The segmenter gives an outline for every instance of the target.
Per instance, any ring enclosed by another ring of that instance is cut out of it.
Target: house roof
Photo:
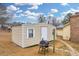
[[[61,24],[55,28],[59,29],[63,29],[64,25],[62,24]]]
[[[70,22],[66,23],[68,24],[58,26],[57,29],[62,29],[67,26],[70,25]]]
[[[75,12],[75,14],[74,14],[69,18],[71,18],[79,16],[79,12]]]
[[[65,27],[67,26],[70,25],[70,22],[68,22],[68,23],[63,26]]]

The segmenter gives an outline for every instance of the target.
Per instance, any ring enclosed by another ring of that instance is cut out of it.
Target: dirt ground
[[[43,56],[43,54],[38,53],[39,46],[35,46],[27,48],[22,48],[15,44],[11,41],[11,32],[1,31],[0,29],[0,55],[3,56]],[[53,52],[50,48],[48,53],[45,54],[48,56],[64,56],[69,54],[67,53],[66,53],[63,51],[56,51],[54,54]],[[60,43],[60,42],[56,41],[56,48],[64,46]]]
[[[68,43],[75,49],[79,52],[79,43],[69,41],[65,41]]]

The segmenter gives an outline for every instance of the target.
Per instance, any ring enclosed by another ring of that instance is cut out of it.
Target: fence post
[[[53,53],[55,53],[55,29],[53,29]]]

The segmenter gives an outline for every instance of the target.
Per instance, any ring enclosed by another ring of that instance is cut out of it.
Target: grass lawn
[[[22,48],[15,44],[11,41],[11,33],[10,32],[0,31],[0,55],[3,56],[43,56],[43,54],[39,54],[38,52],[39,46],[35,46],[27,48]],[[61,50],[59,52],[57,49],[55,53],[53,53],[52,49],[49,49],[49,52],[45,55],[50,56],[65,56],[69,55],[69,53],[65,52]],[[61,42],[56,41],[56,48],[62,48],[63,46],[63,44],[59,43]],[[64,47],[65,47],[65,46],[64,45]]]

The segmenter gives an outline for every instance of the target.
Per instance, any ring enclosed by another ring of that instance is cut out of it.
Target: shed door
[[[47,40],[47,27],[41,27],[41,39],[44,38],[42,39]]]

